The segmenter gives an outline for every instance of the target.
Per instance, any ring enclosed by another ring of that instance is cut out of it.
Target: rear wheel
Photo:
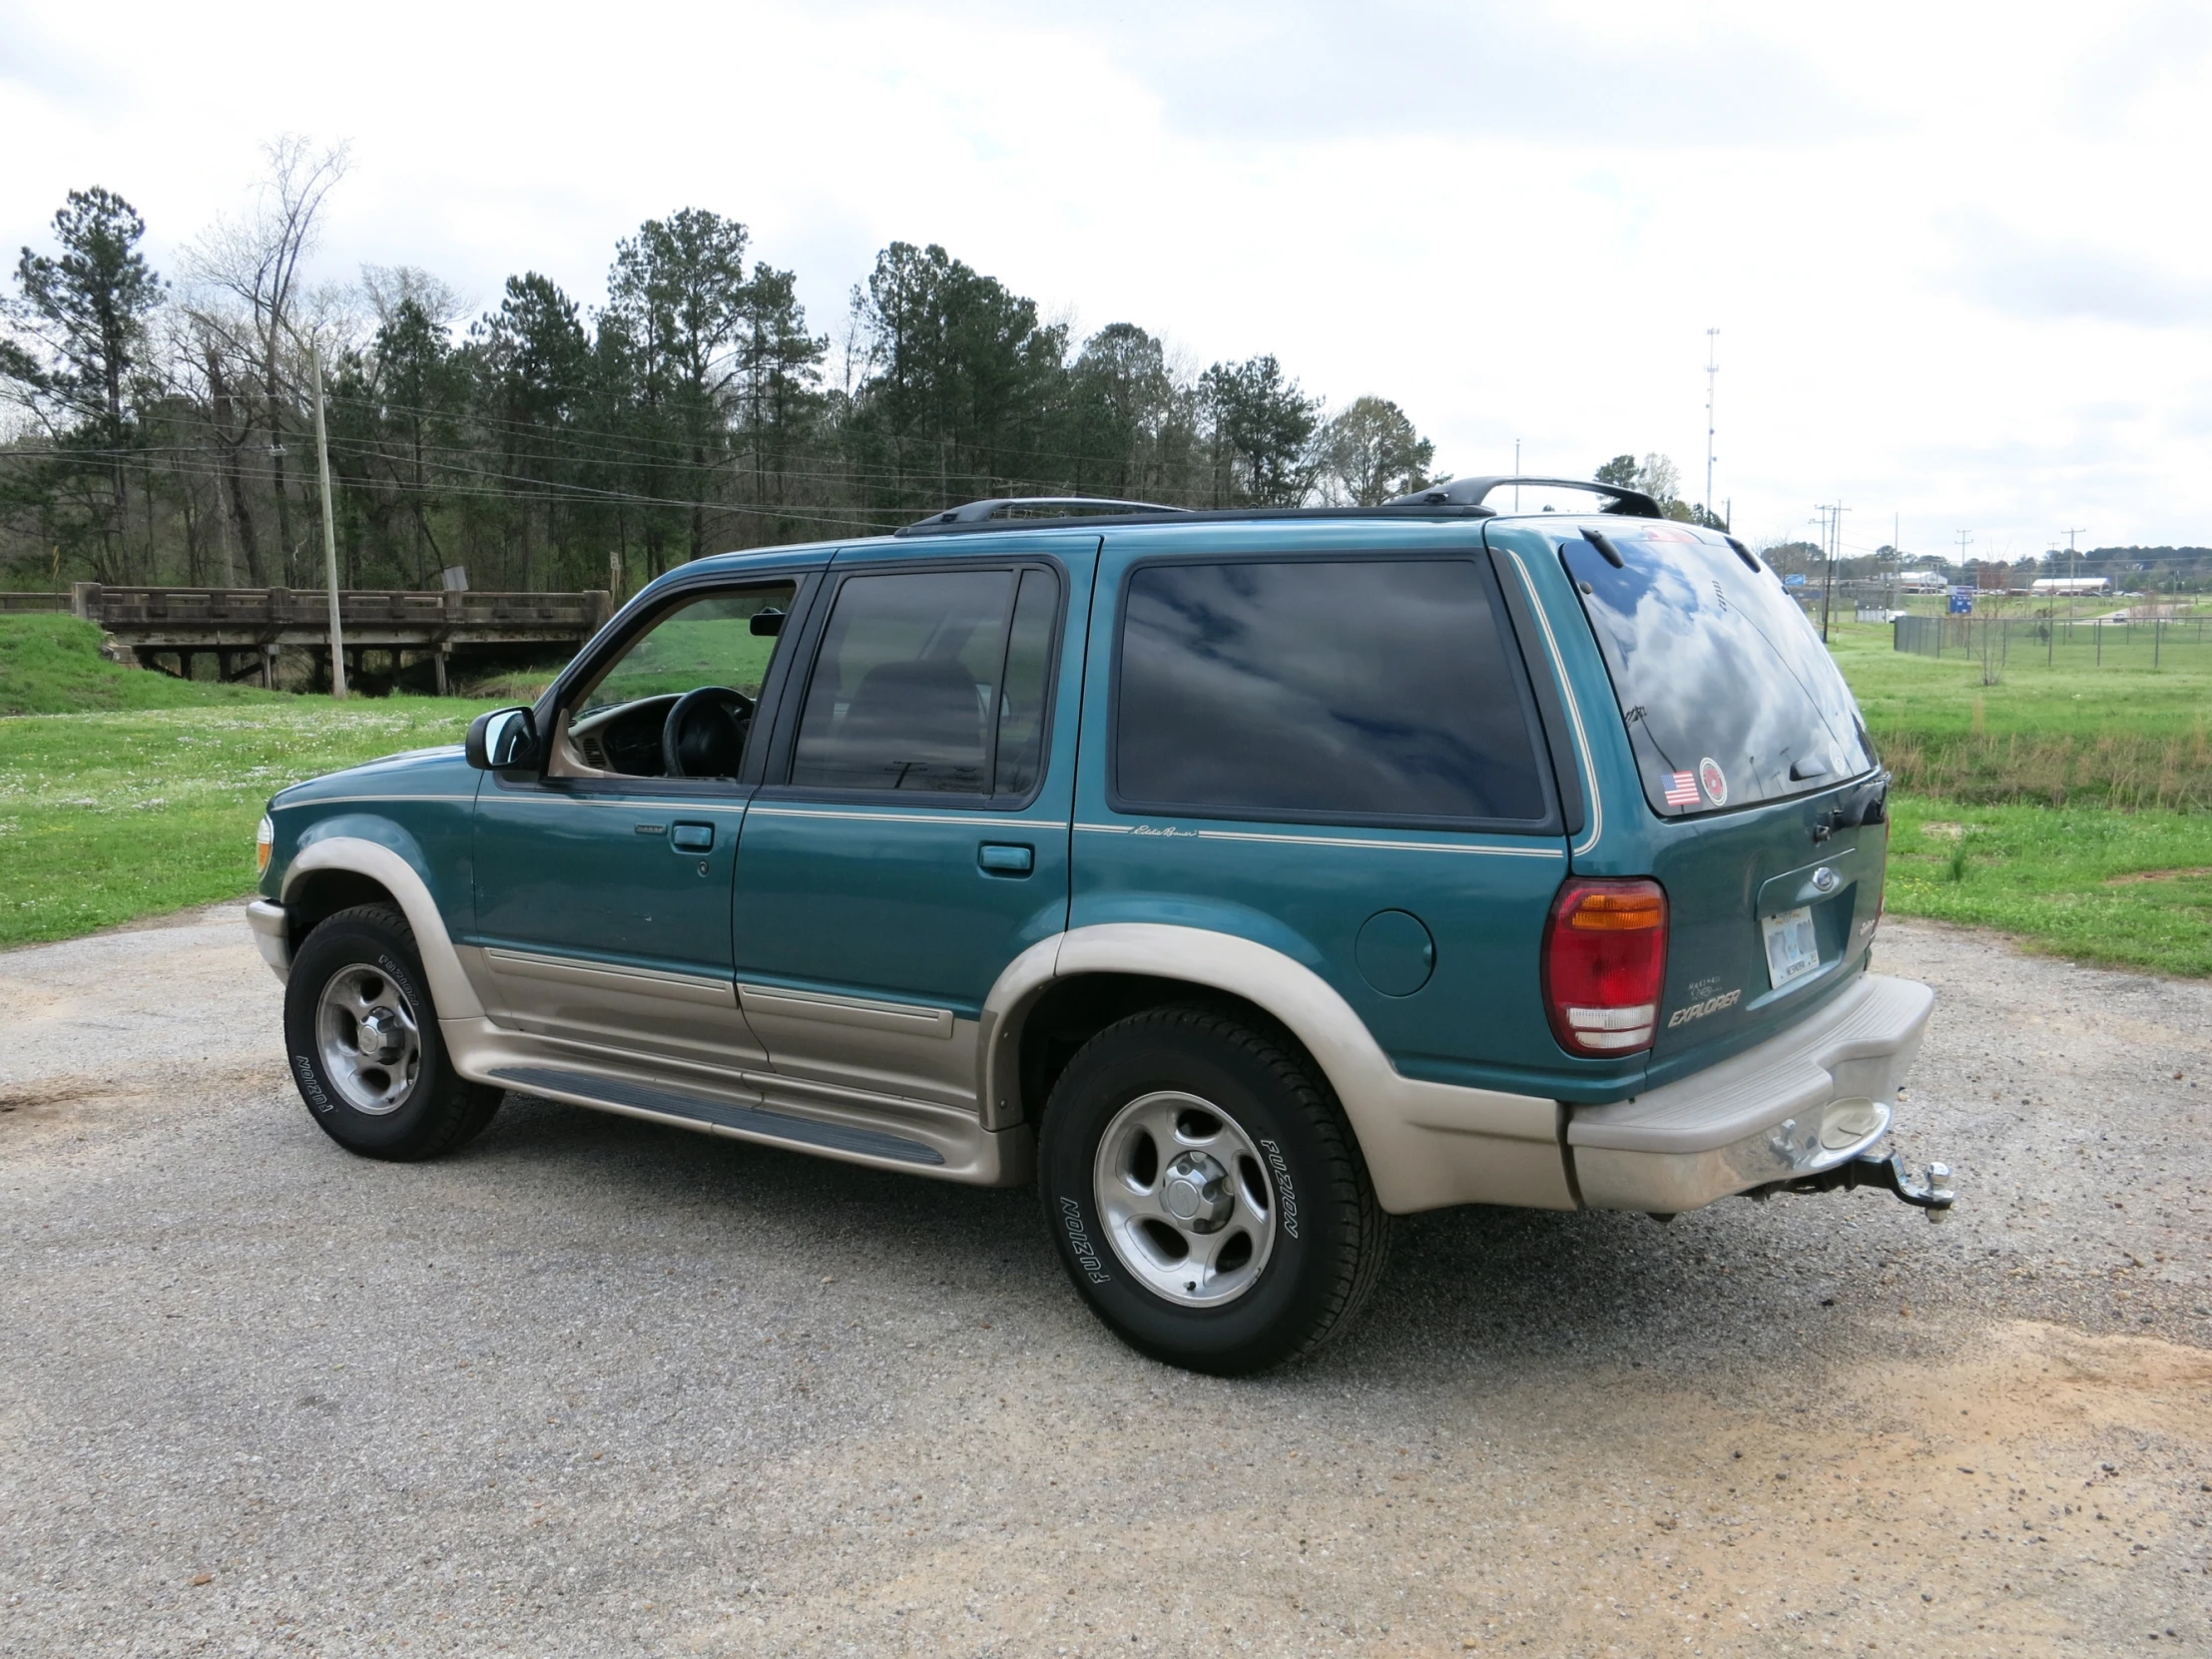
[[[1138,1013],[1098,1034],[1073,1058],[1052,1092],[1039,1132],[1040,1189],[1048,1225],[1077,1291],[1123,1340],[1153,1358],[1208,1373],[1241,1376],[1309,1353],[1348,1326],[1379,1280],[1386,1254],[1387,1225],[1349,1127],[1323,1079],[1284,1044],[1225,1015],[1200,1007],[1169,1007]]]
[[[315,1122],[338,1144],[365,1156],[401,1161],[430,1159],[457,1148],[485,1128],[501,1101],[501,1091],[460,1078],[447,1057],[410,928],[399,911],[386,905],[363,905],[331,915],[309,933],[295,954],[286,982],[284,1021],[289,1062],[295,1083]]]

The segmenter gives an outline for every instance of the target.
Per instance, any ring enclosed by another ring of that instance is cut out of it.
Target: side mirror
[[[529,707],[515,707],[492,711],[476,718],[470,726],[463,746],[468,764],[480,770],[499,771],[530,768],[538,765],[538,741],[533,712]]]
[[[788,616],[784,611],[771,608],[753,615],[749,622],[750,633],[756,637],[774,637],[779,635]]]

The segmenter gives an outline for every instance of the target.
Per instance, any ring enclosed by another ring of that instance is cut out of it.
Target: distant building
[[[1939,594],[1947,592],[1950,585],[1948,578],[1940,572],[1929,570],[1911,570],[1898,573],[1896,580],[1904,592],[1910,594]]]
[[[2110,579],[2105,577],[2072,577],[2068,578],[2038,578],[2031,583],[2030,592],[2037,595],[2083,595],[2104,593],[2110,590]]]

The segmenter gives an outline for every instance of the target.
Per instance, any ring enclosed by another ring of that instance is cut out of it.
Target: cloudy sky
[[[205,7],[0,3],[0,237],[37,244],[67,188],[106,184],[140,207],[158,263],[247,196],[268,139],[286,130],[352,146],[317,263],[336,281],[366,262],[425,266],[485,307],[510,272],[534,267],[595,301],[617,236],[685,204],[712,208],[752,226],[759,255],[797,272],[818,330],[837,325],[846,291],[887,240],[935,241],[1085,329],[1127,318],[1165,335],[1195,364],[1272,349],[1307,387],[1340,402],[1373,390],[1400,401],[1457,473],[1523,469],[1580,476],[1617,451],[1665,451],[1703,495],[1706,329],[1721,328],[1716,493],[1757,537],[1803,534],[1816,501],[1844,502],[1847,546],[1886,543],[1896,514],[1908,550],[2030,554],[2077,525],[2088,544],[2212,542],[2212,7],[2199,4],[1790,6],[1722,0],[1703,5],[1130,1],[1079,6],[959,0],[889,9],[857,3],[494,7],[459,1],[233,16],[216,29]]]

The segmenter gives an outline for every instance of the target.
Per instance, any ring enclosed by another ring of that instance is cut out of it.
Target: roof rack
[[[1041,519],[1078,520],[1104,528],[1176,519],[1185,523],[1326,517],[1395,519],[1443,516],[1477,518],[1496,516],[1498,511],[1481,503],[1497,487],[1515,484],[1571,488],[1596,493],[1610,503],[1598,511],[1615,515],[1654,518],[1664,517],[1653,497],[1635,490],[1583,480],[1508,476],[1459,479],[1374,507],[1327,507],[1191,509],[1146,502],[1079,496],[994,497],[953,507],[893,531],[901,537],[962,531],[1019,529]]]
[[[1184,514],[1188,509],[1146,502],[1082,496],[1035,496],[977,500],[935,514],[893,532],[898,535],[955,526],[971,526],[993,521],[1035,516],[1061,518],[1078,517],[1090,513],[1129,515]]]
[[[1393,499],[1388,505],[1393,507],[1480,506],[1487,495],[1501,486],[1526,485],[1577,489],[1607,497],[1612,504],[1599,510],[1608,514],[1653,518],[1665,517],[1655,499],[1645,492],[1590,480],[1505,475],[1457,478],[1431,488]]]

